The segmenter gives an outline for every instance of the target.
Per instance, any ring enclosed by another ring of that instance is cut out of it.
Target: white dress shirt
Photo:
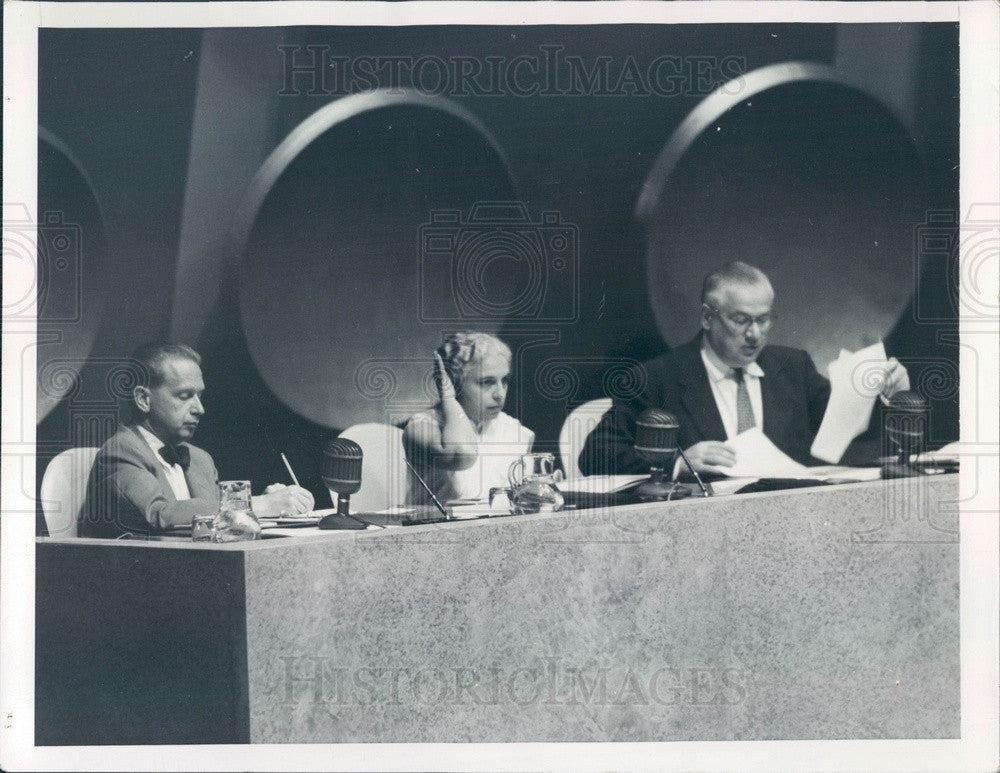
[[[190,491],[185,477],[183,468],[178,464],[170,464],[160,455],[159,451],[166,444],[143,426],[138,425],[137,429],[152,449],[154,455],[163,468],[168,481],[177,501],[182,501],[191,499]]]
[[[721,416],[728,440],[736,438],[738,425],[737,394],[738,387],[734,374],[734,369],[722,362],[707,341],[703,339],[701,353],[715,402]],[[763,429],[763,412],[760,380],[765,374],[757,362],[752,362],[743,369],[744,380],[746,384],[757,428]]]

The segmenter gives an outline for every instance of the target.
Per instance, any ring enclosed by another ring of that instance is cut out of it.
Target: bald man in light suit
[[[142,365],[144,380],[132,392],[139,420],[118,430],[100,449],[91,474],[80,527],[81,536],[116,538],[124,533],[157,534],[179,527],[189,527],[195,515],[214,515],[220,508],[218,473],[209,453],[189,443],[205,411],[201,400],[204,389],[199,356],[192,348],[177,344],[160,344],[140,348],[133,357]],[[312,510],[313,496],[301,487],[273,484],[260,496],[252,498],[252,508],[259,517]]]

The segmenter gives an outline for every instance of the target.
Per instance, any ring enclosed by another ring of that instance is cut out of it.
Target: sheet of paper
[[[569,479],[561,481],[557,485],[560,491],[571,491],[580,493],[599,494],[605,494],[619,491],[641,480],[648,478],[648,474],[634,475],[599,475]]]
[[[466,519],[477,518],[497,514],[490,504],[488,500],[450,500],[445,503],[451,514],[452,518],[457,519]]]
[[[924,461],[949,462],[959,462],[961,454],[962,446],[960,442],[954,441],[935,451],[928,451],[919,455],[911,455],[911,462],[919,460]]]
[[[745,486],[756,482],[760,478],[750,477],[741,477],[737,478],[730,478],[715,480],[711,482],[713,496],[727,496],[735,494],[736,491]]]
[[[837,465],[826,465],[805,468],[805,472],[795,477],[835,482],[842,481],[867,481],[878,480],[881,475],[880,467],[852,467]]]
[[[887,359],[882,341],[853,353],[842,350],[837,360],[829,365],[829,376],[831,384],[831,396],[819,430],[811,448],[812,456],[833,463],[838,462],[852,440],[865,430],[870,422],[875,400],[883,388],[887,367]]]
[[[724,469],[728,477],[798,477],[807,471],[806,467],[794,461],[780,450],[763,432],[759,427],[755,427],[726,442],[733,448],[736,454],[736,465]]]

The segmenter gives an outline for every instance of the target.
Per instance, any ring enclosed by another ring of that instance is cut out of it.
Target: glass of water
[[[211,541],[213,526],[216,516],[214,512],[209,514],[199,514],[195,516],[192,521],[192,541]]]
[[[220,511],[208,519],[208,538],[203,536],[205,528],[196,518],[192,525],[192,537],[196,540],[208,539],[217,543],[254,540],[261,534],[261,525],[252,511],[251,500],[251,481],[220,481]]]

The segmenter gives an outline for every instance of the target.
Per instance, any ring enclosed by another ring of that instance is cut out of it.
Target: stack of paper
[[[878,468],[855,468],[833,465],[807,467],[793,460],[776,447],[770,439],[766,437],[758,426],[739,435],[727,443],[736,452],[736,462],[733,467],[721,468],[729,478],[740,478],[745,484],[761,478],[788,478],[834,482],[841,480],[873,480],[879,477],[880,472]],[[718,488],[717,484],[713,482],[713,487]]]
[[[806,467],[796,462],[785,454],[765,435],[760,427],[755,427],[738,435],[727,443],[736,453],[736,464],[723,470],[728,477],[750,478],[773,477],[792,478],[801,476],[808,471]]]
[[[961,444],[956,441],[949,444],[935,451],[928,451],[918,455],[911,455],[910,462],[921,461],[931,461],[941,463],[959,463],[961,453]]]
[[[882,341],[853,353],[841,350],[838,359],[829,365],[829,375],[831,386],[831,396],[819,430],[810,451],[814,457],[833,463],[838,462],[852,440],[865,430],[870,422],[875,400],[883,389],[888,368],[887,359]]]

